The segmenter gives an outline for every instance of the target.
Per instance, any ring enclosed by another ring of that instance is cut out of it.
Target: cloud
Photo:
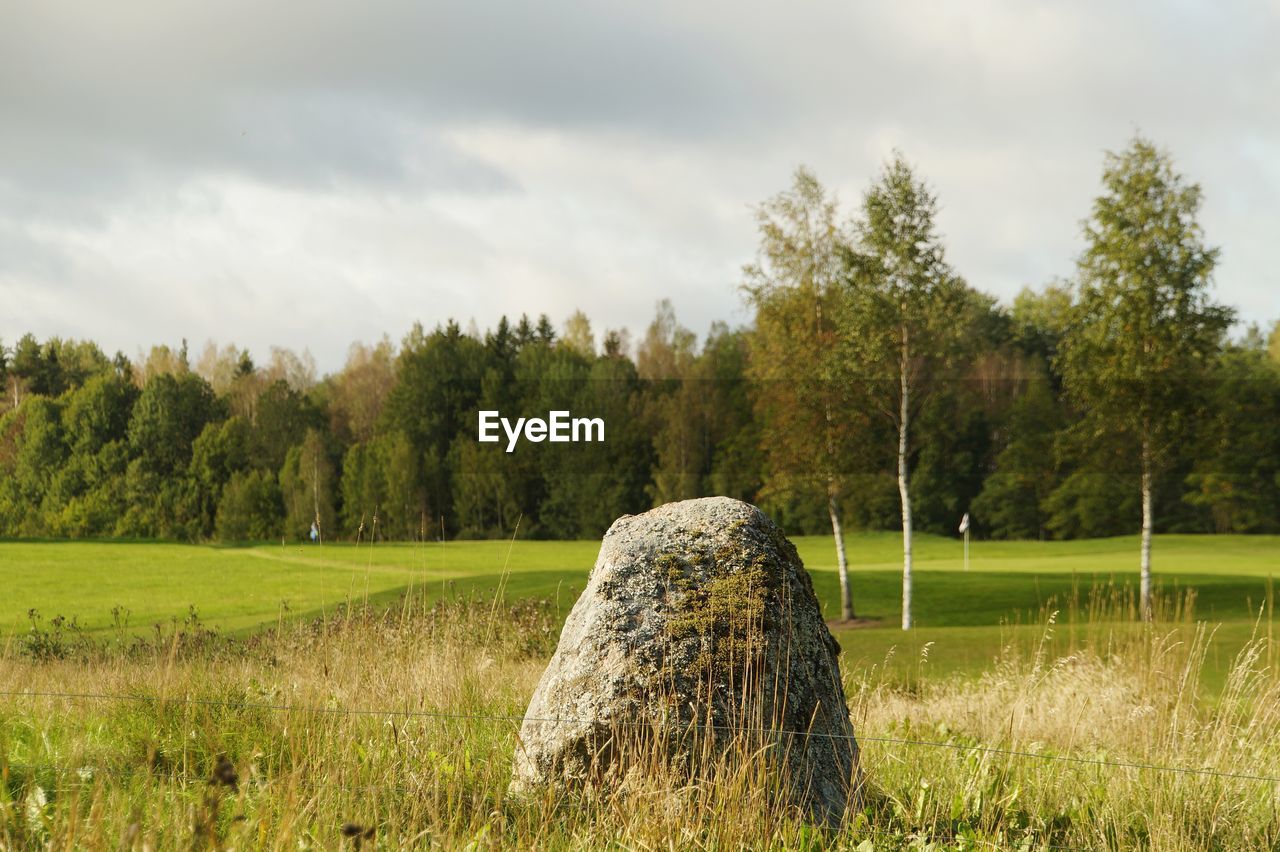
[[[1280,116],[1269,101],[1280,86],[1280,12],[1274,3],[1036,2],[731,3],[404,2],[269,4],[142,1],[123,5],[26,4],[6,12],[0,43],[0,339],[24,332],[87,336],[128,352],[160,340],[234,340],[264,354],[271,343],[313,349],[324,369],[338,367],[350,339],[402,334],[409,324],[547,311],[558,320],[580,306],[598,326],[644,327],[656,300],[671,296],[684,323],[701,330],[715,318],[746,319],[734,287],[755,245],[750,206],[785,186],[795,165],[808,164],[852,206],[891,149],[902,149],[935,185],[952,260],[974,285],[1001,296],[1070,272],[1106,148],[1119,148],[1138,128],[1171,150],[1180,168],[1205,186],[1205,231],[1223,250],[1218,293],[1250,319],[1272,320],[1280,281],[1268,250],[1280,221]]]

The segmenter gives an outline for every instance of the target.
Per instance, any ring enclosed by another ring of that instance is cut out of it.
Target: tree
[[[731,330],[724,322],[714,322],[708,334],[700,358],[700,371],[706,390],[707,424],[711,457],[704,487],[705,493],[728,496],[753,502],[761,485],[762,457],[760,453],[760,435],[753,418],[753,402],[747,375],[750,347],[748,334],[742,330]]]
[[[26,393],[42,393],[41,387],[46,383],[46,369],[39,343],[33,335],[29,333],[22,336],[14,346],[8,369],[13,408],[18,407]]]
[[[203,536],[211,535],[219,525],[217,514],[220,510],[225,488],[233,477],[250,466],[254,436],[251,425],[241,417],[234,416],[226,420],[209,422],[193,444],[188,476],[194,486],[196,507]]]
[[[607,468],[590,461],[595,454],[589,444],[555,444],[545,441],[540,443],[523,442],[509,455],[497,444],[486,445],[491,481],[495,474],[506,478],[506,483],[500,488],[493,482],[489,487],[496,497],[514,495],[514,503],[524,515],[521,525],[522,534],[560,538],[574,537],[580,522],[577,512],[583,496],[595,489],[598,507],[604,500],[604,492],[587,484],[583,477],[596,477]],[[540,339],[522,349],[515,365],[514,381],[507,393],[515,396],[511,404],[520,412],[542,412],[565,409],[580,414],[587,413],[578,403],[579,392],[588,381],[592,360],[575,350]],[[486,397],[496,402],[502,398],[504,389],[486,381]],[[508,508],[506,515],[507,531],[495,526],[493,533],[509,535],[516,518],[511,516]]]
[[[451,322],[427,335],[420,326],[415,326],[404,340],[396,365],[396,381],[389,393],[379,425],[382,429],[403,431],[421,458],[419,487],[425,492],[426,503],[449,523],[456,523],[452,504],[453,488],[449,458],[450,447],[462,430],[474,437],[476,412],[490,355],[484,343],[462,334],[458,324]]]
[[[308,429],[301,443],[289,449],[279,475],[279,482],[285,513],[284,533],[288,537],[304,538],[313,522],[321,535],[327,537],[334,532],[333,485],[333,466],[322,433],[315,429]]]
[[[166,344],[153,345],[144,359],[139,364],[135,364],[133,371],[136,381],[144,387],[153,377],[160,375],[180,375],[190,371],[187,342],[183,340],[181,348],[176,351]]]
[[[194,371],[207,381],[218,395],[226,395],[232,388],[237,378],[243,375],[242,367],[248,362],[248,372],[253,372],[251,359],[247,350],[242,350],[230,343],[220,349],[214,341],[208,340],[205,345],[204,349],[195,366]]]
[[[281,511],[281,492],[275,476],[264,470],[238,471],[233,474],[223,490],[216,509],[216,530],[219,539],[225,541],[262,541],[275,538],[279,534]]]
[[[14,425],[21,424],[21,433],[11,475],[3,477],[0,482],[8,494],[6,509],[13,514],[14,520],[9,522],[10,533],[33,535],[42,532],[40,512],[59,472],[65,464],[68,456],[61,421],[61,405],[56,401],[40,396],[33,396],[9,416],[19,415]]]
[[[612,358],[621,359],[629,358],[631,345],[629,330],[624,329],[610,329],[606,331],[603,346],[605,355]]]
[[[556,340],[556,336],[553,325],[548,315],[544,313],[539,316],[535,331],[536,339],[540,342],[550,345]]]
[[[190,460],[193,444],[207,423],[221,416],[220,405],[208,383],[194,373],[184,372],[179,374],[159,373],[148,380],[133,407],[127,431],[131,452],[146,471],[165,476],[186,468]]]
[[[1222,533],[1272,533],[1280,531],[1280,430],[1275,427],[1280,421],[1280,362],[1269,359],[1261,334],[1251,335],[1240,344],[1230,346],[1215,365],[1209,386],[1210,395],[1205,427],[1194,447],[1194,470],[1186,479],[1191,489],[1183,495],[1184,502],[1209,510],[1213,529]]]
[[[705,438],[705,401],[703,383],[698,380],[697,339],[693,332],[679,324],[670,300],[664,298],[658,304],[655,318],[648,328],[638,352],[638,376],[647,383],[646,415],[651,424],[656,458],[651,476],[652,482],[647,488],[654,506],[700,496],[702,474],[709,462]]]
[[[545,496],[538,508],[538,520],[544,535],[568,538],[599,538],[620,515],[640,512],[646,508],[645,484],[653,456],[653,436],[641,414],[643,399],[634,367],[629,361],[605,356],[572,368],[577,378],[571,383],[559,382],[571,396],[568,400],[573,413],[603,419],[608,430],[604,441],[567,445],[544,446],[540,465],[545,484]]]
[[[295,389],[282,379],[274,379],[261,389],[254,406],[253,427],[253,467],[278,470],[282,464],[288,449],[301,441],[309,428],[319,429],[326,421],[324,415],[307,396]]]
[[[1062,337],[1070,320],[1072,304],[1072,295],[1069,283],[1055,282],[1038,291],[1026,287],[1015,297],[1010,313],[1013,329],[1014,341],[1025,354],[1039,357],[1048,368],[1054,363]]]
[[[756,212],[760,241],[757,262],[746,267],[746,293],[756,312],[748,373],[756,389],[756,412],[761,420],[761,440],[767,467],[765,489],[776,493],[819,492],[824,499],[834,539],[841,590],[841,616],[848,621],[855,616],[842,524],[842,503],[859,436],[865,434],[866,421],[850,393],[856,389],[837,344],[850,333],[849,314],[838,309],[847,282],[841,261],[850,236],[837,222],[837,208],[813,174],[803,168],[796,171],[792,188],[765,202]]]
[[[369,441],[376,433],[376,426],[395,381],[395,349],[389,338],[385,337],[373,347],[354,342],[349,349],[346,364],[341,372],[327,380],[331,432],[347,441]]]
[[[341,482],[344,534],[352,534],[358,530],[362,521],[371,522],[375,513],[379,519],[379,533],[383,538],[406,540],[414,539],[420,531],[426,508],[418,488],[418,457],[405,434],[393,431],[364,443],[352,445],[344,457]]]
[[[534,332],[527,314],[522,314],[520,319],[513,334],[514,344],[517,350],[533,342],[534,338]]]
[[[586,315],[580,310],[576,310],[565,322],[562,336],[559,345],[569,348],[588,358],[594,358],[596,351],[596,345],[590,322]]]
[[[63,397],[62,423],[69,456],[58,472],[53,488],[59,516],[47,518],[51,528],[64,535],[82,536],[111,533],[122,512],[122,478],[128,465],[127,432],[133,406],[139,392],[128,377],[111,371],[97,374]]]
[[[1104,192],[1095,200],[1091,217],[1084,226],[1087,247],[1078,261],[1077,301],[1058,361],[1069,396],[1082,411],[1090,434],[1099,442],[1122,441],[1136,458],[1140,481],[1142,512],[1140,601],[1144,619],[1151,618],[1151,558],[1154,491],[1178,441],[1188,434],[1197,396],[1233,313],[1209,300],[1209,286],[1218,251],[1206,245],[1197,217],[1201,201],[1201,189],[1175,172],[1169,156],[1138,136],[1124,152],[1107,154],[1103,177]]]
[[[510,536],[521,513],[518,495],[518,483],[513,482],[511,458],[500,444],[481,444],[472,436],[459,434],[451,449],[450,460],[453,473],[453,505],[460,533],[464,537],[499,537]],[[529,517],[522,525],[526,534],[531,525]]]
[[[901,155],[896,155],[864,197],[860,220],[856,223],[853,248],[847,253],[849,280],[843,323],[849,331],[841,338],[850,360],[864,377],[867,393],[896,429],[896,463],[903,537],[902,628],[912,627],[912,506],[910,490],[910,462],[913,451],[913,422],[960,348],[955,321],[966,305],[967,287],[946,262],[943,245],[936,228],[937,199],[926,184],[916,176]]]
[[[300,355],[286,348],[273,346],[270,351],[270,358],[266,368],[261,372],[268,381],[283,381],[294,391],[303,393],[311,389],[316,383],[316,364],[314,358],[307,349]]]
[[[117,525],[116,534],[191,539],[202,534],[198,489],[188,474],[194,443],[208,423],[224,416],[223,407],[208,384],[195,373],[186,371],[175,374],[161,372],[152,374],[133,405],[127,432],[127,443],[130,460],[125,474],[124,489],[128,507]]]
[[[521,344],[503,317],[495,331],[486,336],[485,349],[488,365],[480,382],[480,395],[473,409],[467,412],[469,422],[456,435],[449,453],[453,509],[461,535],[475,537],[509,537],[519,518],[522,534],[528,534],[536,528],[535,516],[542,483],[534,452],[523,446],[516,453],[508,454],[503,442],[481,443],[476,440],[477,411],[524,412],[533,410],[538,401],[530,398],[530,389],[536,391],[537,377],[545,373],[544,366],[551,358],[552,351],[547,345],[527,339]],[[574,358],[568,350],[558,353],[561,360]]]
[[[1037,380],[1033,378],[1024,393],[1014,402],[1009,419],[1010,440],[997,457],[995,470],[986,480],[972,507],[975,516],[992,537],[1000,539],[1046,538],[1048,531],[1047,503],[1056,483],[1054,444],[1055,434],[1062,424],[1062,413],[1047,379]]]
[[[126,440],[132,411],[139,392],[125,377],[118,377],[111,373],[101,373],[90,379],[65,398],[66,405],[62,414],[68,446],[75,456],[88,456],[98,452],[109,442]]]
[[[18,405],[24,393],[56,397],[70,389],[78,388],[93,376],[111,371],[111,363],[96,344],[91,341],[79,341],[53,337],[40,344],[32,334],[25,334],[16,344],[6,369],[0,371],[2,377],[6,371],[12,379],[11,390],[14,408]]]

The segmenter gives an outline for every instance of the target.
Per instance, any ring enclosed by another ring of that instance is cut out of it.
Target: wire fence
[[[314,715],[333,715],[412,718],[452,721],[471,721],[590,725],[596,721],[565,717],[534,717],[511,714],[463,713],[435,710],[347,707],[330,707],[273,702],[173,696],[56,691],[0,690],[0,698],[54,699],[81,701],[111,701],[158,704],[169,704]],[[872,735],[846,735],[820,731],[788,730],[758,727],[696,724],[687,726],[691,730],[723,731],[731,734],[852,740],[856,743],[873,743],[939,749],[1110,768],[1174,773],[1232,780],[1242,780],[1280,784],[1280,776],[1216,769],[1209,767],[1174,766],[1145,762],[1112,760],[978,744]],[[641,720],[610,720],[610,725],[650,728],[653,722]]]
[[[63,773],[81,773],[87,770],[95,774],[100,770],[96,767],[82,766],[70,767],[47,764],[17,763],[0,761],[0,770],[11,770],[15,769],[28,773],[36,773],[42,771],[51,771]],[[401,785],[385,784],[355,785],[327,784],[327,788],[355,794],[382,793],[394,791],[406,794],[410,792],[409,785]],[[1089,852],[1098,847],[1066,845],[1047,843],[1035,843],[1034,848],[1056,852]],[[918,832],[917,839],[930,844],[936,843],[947,844],[955,841],[954,836],[942,834],[928,835]],[[1001,849],[1005,847],[995,842],[972,837],[968,842],[980,848]],[[211,785],[211,781],[203,777],[181,779],[178,783],[183,786],[195,785],[200,786]]]

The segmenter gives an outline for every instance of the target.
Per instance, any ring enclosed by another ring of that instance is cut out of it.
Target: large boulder
[[[568,617],[554,655],[542,677],[525,715],[516,751],[511,792],[519,795],[546,784],[569,789],[606,780],[622,784],[659,749],[665,766],[689,773],[717,771],[725,762],[706,759],[742,745],[739,754],[764,754],[787,802],[827,825],[841,822],[858,789],[858,754],[838,668],[839,647],[824,622],[810,579],[796,551],[777,526],[755,506],[721,496],[673,503],[639,515],[619,518],[608,531],[586,587]]]

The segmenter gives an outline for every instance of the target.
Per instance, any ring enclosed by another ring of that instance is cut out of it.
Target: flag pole
[[[970,517],[967,511],[961,521],[959,527],[959,531],[963,534],[964,546],[964,555],[963,570],[968,573],[969,567],[969,547]]]

